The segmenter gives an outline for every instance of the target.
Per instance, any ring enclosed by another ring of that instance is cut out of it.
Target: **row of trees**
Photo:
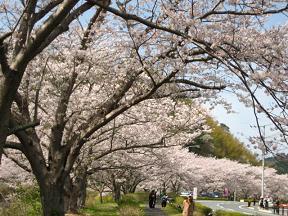
[[[137,151],[131,152],[123,150],[115,152],[108,156],[99,159],[97,164],[102,163],[101,167],[94,167],[95,171],[85,170],[79,166],[73,173],[70,188],[66,188],[66,193],[71,192],[69,201],[70,205],[70,211],[78,212],[76,211],[85,205],[86,189],[89,188],[98,191],[102,200],[103,194],[112,193],[115,201],[119,201],[122,193],[133,193],[137,190],[147,190],[157,189],[162,191],[178,193],[182,191],[190,191],[193,187],[197,187],[199,192],[222,192],[226,187],[231,193],[237,190],[237,195],[241,197],[248,197],[261,193],[261,188],[262,168],[259,166],[253,166],[248,164],[244,164],[227,159],[219,159],[211,157],[203,157],[190,152],[185,148],[175,146],[168,148],[146,149],[137,149]],[[285,195],[288,191],[287,174],[283,175],[278,175],[275,169],[269,168],[265,168],[265,195],[272,196],[276,196],[280,198],[286,199]],[[6,173],[5,179],[6,181],[12,178],[13,183],[21,181],[25,178],[32,182],[32,175],[28,176],[25,172],[21,177]],[[10,166],[11,171],[15,169]]]
[[[133,153],[134,144],[142,147],[172,144],[183,144],[191,141],[202,123],[198,118],[199,114],[195,106],[211,99],[215,103],[223,103],[222,97],[218,97],[217,92],[225,88],[236,93],[239,99],[255,109],[255,117],[261,112],[272,121],[278,131],[282,132],[279,142],[286,142],[287,129],[286,96],[287,91],[286,48],[286,37],[287,33],[285,25],[265,30],[262,25],[268,15],[285,12],[288,7],[286,1],[175,1],[139,1],[127,0],[121,1],[85,0],[52,0],[48,1],[36,0],[22,1],[15,0],[0,2],[1,35],[0,40],[0,62],[1,66],[0,85],[0,154],[4,153],[24,168],[32,171],[39,185],[44,216],[63,215],[70,202],[66,195],[66,189],[77,188],[73,183],[84,169],[94,171],[90,157],[98,163],[97,159],[122,148],[130,149]],[[161,131],[162,126],[167,127],[166,121],[181,116],[163,108],[157,116],[166,115],[163,121],[152,115],[157,122],[156,129],[151,126],[130,128],[121,139],[115,135],[121,124],[134,124],[133,120],[144,123],[152,120],[147,117],[152,114],[150,100],[161,100],[167,97],[173,98],[166,103],[169,108],[182,98],[199,98],[193,102],[195,113],[184,109],[180,122],[184,127],[174,127]],[[158,138],[148,141],[145,145],[134,143],[133,134],[146,134],[154,134]],[[258,95],[263,93],[274,100],[266,105]],[[128,114],[135,106],[142,110],[143,116]],[[116,138],[124,147],[116,147],[115,142]],[[22,153],[26,159],[22,162],[17,153]],[[177,136],[178,131],[193,135]],[[83,158],[88,160],[80,170]],[[98,169],[105,168],[99,162]],[[190,126],[195,122],[197,126]],[[134,132],[128,136],[130,130]]]

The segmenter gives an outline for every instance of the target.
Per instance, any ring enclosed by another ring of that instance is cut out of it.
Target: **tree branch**
[[[18,150],[22,152],[23,151],[23,147],[21,143],[15,142],[6,141],[5,145],[4,143],[4,148],[6,148]]]
[[[172,83],[178,83],[190,85],[203,89],[219,90],[222,90],[226,88],[227,87],[223,85],[215,86],[208,86],[203,84],[197,83],[193,81],[185,79],[177,79],[169,81]]]
[[[253,11],[242,11],[244,12],[228,10],[226,11],[218,11],[212,10],[203,15],[204,16],[199,17],[199,19],[204,19],[211,15],[233,15],[250,16],[257,16],[261,15],[274,14],[283,12],[287,10],[288,8],[288,3],[286,6],[280,9],[276,10],[270,10],[257,12]]]
[[[9,70],[10,72],[10,67],[8,63],[6,54],[7,52],[7,48],[4,43],[4,40],[11,35],[12,35],[12,32],[10,32],[5,34],[0,37],[0,61],[2,72],[4,75],[8,73]]]
[[[125,20],[133,20],[141,23],[145,25],[154,29],[158,29],[161,30],[186,38],[188,37],[188,35],[182,32],[175,30],[159,25],[156,24],[140,17],[136,15],[123,12],[124,11],[120,11],[108,6],[103,5],[100,1],[96,0],[87,0],[87,2],[89,2],[98,6],[124,19]]]
[[[34,24],[40,20],[45,16],[52,10],[57,6],[63,2],[65,0],[52,0],[52,1],[48,3],[45,7],[40,10],[34,15],[33,20]]]
[[[63,2],[58,8],[41,26],[35,33],[35,39],[31,38],[27,41],[25,49],[21,49],[23,50],[17,54],[14,61],[11,66],[11,69],[15,71],[19,71],[23,73],[26,66],[31,59],[33,59],[36,54],[38,49],[47,38],[47,35],[50,35],[53,30],[60,28],[59,25],[66,16],[70,13],[73,8],[78,2],[78,0],[64,0]]]
[[[27,167],[27,166],[20,162],[15,158],[10,156],[4,152],[4,155],[11,160],[21,168],[26,171],[30,173],[33,171]]]
[[[40,121],[38,119],[38,121],[25,124],[26,125],[21,125],[13,128],[9,130],[8,135],[15,134],[17,132],[22,131],[27,129],[36,127],[36,126],[40,125]]]

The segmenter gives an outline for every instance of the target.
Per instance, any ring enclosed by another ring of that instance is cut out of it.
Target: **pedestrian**
[[[269,208],[268,198],[267,196],[264,200],[264,208],[267,209]]]
[[[264,208],[264,201],[263,197],[260,197],[259,204],[260,207],[263,208]]]
[[[280,212],[280,201],[278,197],[277,197],[275,201],[275,204],[276,214],[279,214]]]
[[[257,205],[256,204],[256,198],[257,197],[253,196],[253,201],[252,199],[253,203],[253,206]]]
[[[149,207],[151,208],[155,208],[156,200],[156,191],[154,190],[152,190],[149,195]]]
[[[183,210],[182,215],[185,216],[193,216],[194,208],[195,208],[195,204],[193,200],[193,197],[191,196],[187,197],[186,197],[183,202]]]
[[[168,200],[168,196],[164,193],[161,198],[161,205],[162,207],[166,207]]]
[[[248,207],[252,206],[251,205],[251,199],[249,197],[247,201],[248,203]]]

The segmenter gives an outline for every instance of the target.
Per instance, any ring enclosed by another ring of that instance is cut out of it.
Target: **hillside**
[[[218,158],[226,158],[244,163],[249,163],[254,165],[258,165],[259,163],[255,156],[236,138],[229,132],[229,128],[223,124],[218,124],[210,117],[207,121],[212,130],[210,134],[203,134],[196,139],[194,143],[188,145],[190,151],[191,151],[204,156],[215,156]]]
[[[266,165],[272,167],[276,169],[278,174],[287,174],[288,172],[288,154],[282,154],[275,157],[273,157],[267,158],[265,159]]]

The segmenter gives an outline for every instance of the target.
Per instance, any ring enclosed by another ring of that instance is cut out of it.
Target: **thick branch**
[[[14,51],[14,56],[17,55],[22,48],[25,43],[26,43],[26,39],[28,38],[33,26],[32,25],[32,15],[34,14],[37,3],[37,0],[29,0],[28,2],[27,0],[27,5],[25,6],[24,11],[19,24],[19,28],[17,32],[17,40],[15,44]]]
[[[40,125],[40,121],[38,119],[38,121],[25,124],[26,125],[21,125],[14,128],[10,129],[8,135],[15,134],[17,132],[22,131],[27,129],[36,127],[36,126]]]
[[[3,147],[6,148],[13,149],[21,151],[23,151],[23,147],[21,143],[15,142],[6,141],[6,142]]]
[[[53,0],[50,2],[40,10],[34,15],[33,20],[34,24],[38,21],[40,20],[50,12],[57,6],[64,1],[62,0]]]
[[[84,31],[84,35],[81,42],[81,47],[84,51],[85,49],[86,51],[88,43],[92,40],[89,40],[89,37],[91,33],[91,30],[93,26],[96,22],[96,21],[100,14],[102,10],[102,8],[98,8],[96,12],[92,18],[90,20],[87,28],[85,32]]]
[[[64,0],[64,1],[58,8],[47,20],[35,33],[35,37],[34,39],[30,38],[27,42],[25,49],[21,49],[23,50],[15,57],[15,60],[11,66],[11,67],[14,71],[18,71],[23,72],[26,67],[27,63],[32,59],[33,59],[35,55],[37,50],[47,38],[47,37],[55,28],[59,28],[59,26],[58,26],[62,21],[71,11],[76,4],[77,4],[78,0]]]
[[[203,89],[219,90],[222,90],[226,88],[227,87],[223,85],[215,86],[208,86],[203,84],[197,83],[193,81],[185,79],[178,79],[170,81],[171,83],[175,82],[173,83],[178,83],[190,85]]]
[[[92,7],[92,5],[88,3],[86,3],[73,10],[65,19],[64,17],[61,23],[59,23],[58,27],[53,29],[45,39],[39,47],[35,51],[35,56],[38,52],[39,53],[45,48],[56,38],[61,34],[69,30],[69,27],[70,23],[82,14],[88,10]]]
[[[32,170],[22,163],[15,158],[10,156],[4,152],[4,155],[11,160],[21,168],[26,171],[30,173],[32,172]]]

